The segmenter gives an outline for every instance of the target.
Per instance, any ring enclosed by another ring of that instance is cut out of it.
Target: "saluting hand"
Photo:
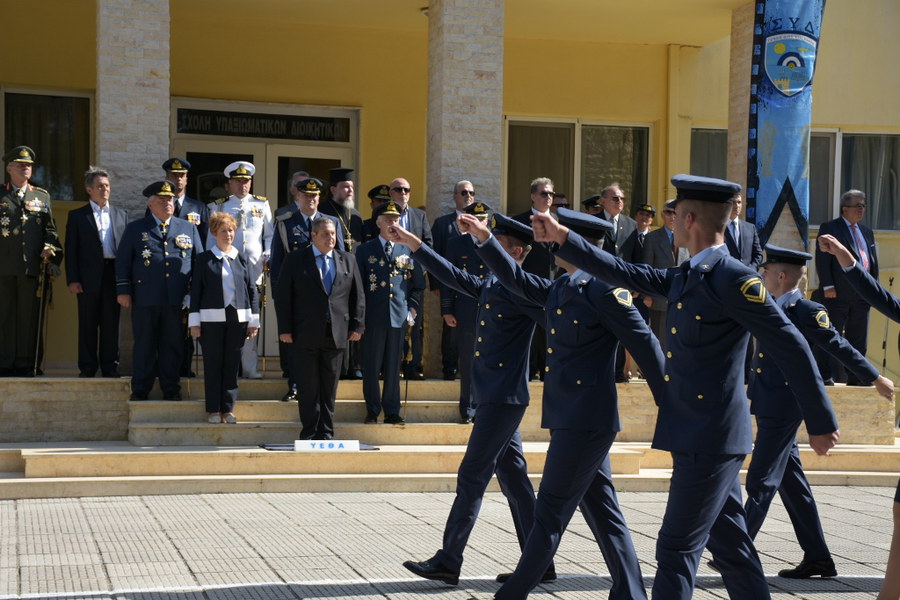
[[[854,264],[855,259],[848,249],[844,246],[833,236],[829,234],[824,234],[818,237],[819,248],[823,251],[835,256],[842,267],[849,267]]]
[[[533,214],[531,217],[533,231],[535,241],[542,242],[554,242],[560,245],[564,244],[568,236],[569,229],[561,225],[554,219],[548,215],[542,214]]]
[[[389,227],[388,231],[393,239],[392,241],[407,245],[413,251],[419,250],[422,240],[398,224]]]

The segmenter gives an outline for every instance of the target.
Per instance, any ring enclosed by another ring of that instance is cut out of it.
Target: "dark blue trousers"
[[[120,307],[117,301],[114,267],[114,260],[105,260],[96,267],[103,270],[100,290],[93,292],[84,292],[77,294],[78,316],[78,365],[80,373],[92,377],[100,368],[102,375],[108,375],[117,371],[119,356],[119,347],[118,343]]]
[[[815,502],[810,487],[803,471],[795,436],[802,420],[787,420],[776,417],[757,417],[757,435],[746,479],[747,498],[745,506],[748,533],[753,539],[760,529],[776,492],[779,494],[791,520],[796,535],[804,554],[804,560],[814,561],[830,558],[830,553],[824,535]]]
[[[757,552],[747,531],[741,496],[739,472],[745,456],[680,453],[672,452],[673,469],[667,506],[657,541],[656,556],[658,567],[652,590],[653,600],[688,600],[692,597],[697,570],[704,547],[709,547],[720,569],[729,598],[767,600],[771,597]]]
[[[134,338],[132,392],[149,393],[157,373],[164,396],[180,392],[179,373],[184,346],[182,335],[182,310],[180,305],[165,305],[167,306],[132,307],[132,322]]]
[[[459,404],[459,412],[462,419],[475,414],[475,406],[473,406],[471,389],[472,385],[472,372],[475,348],[475,329],[466,324],[466,327],[457,326],[458,358],[460,387]]]
[[[460,570],[463,560],[463,552],[480,510],[485,490],[495,472],[501,488],[509,504],[520,548],[524,546],[525,540],[533,524],[535,499],[533,487],[528,477],[521,439],[518,428],[527,407],[521,405],[499,404],[481,404],[477,409],[473,428],[458,473],[456,495],[445,526],[442,547],[433,558],[451,570]]]
[[[612,577],[612,587],[608,598],[620,599],[643,599],[647,597],[637,556],[623,515],[619,507],[612,480],[608,453],[617,433],[564,429],[552,430],[535,512],[535,522],[515,571],[495,595],[496,599],[524,599],[539,582],[541,577],[550,565],[565,530],[576,509],[580,506],[600,548]]]
[[[363,389],[367,410],[370,414],[376,416],[380,414],[383,406],[385,415],[399,415],[401,406],[400,401],[400,364],[404,328],[367,325],[362,341]],[[383,374],[383,391],[379,384],[379,374]]]
[[[238,390],[237,376],[241,361],[241,350],[246,339],[247,323],[238,321],[236,310],[232,307],[227,307],[225,322],[201,322],[201,343],[203,355],[206,411],[210,413],[232,413],[237,398]]]

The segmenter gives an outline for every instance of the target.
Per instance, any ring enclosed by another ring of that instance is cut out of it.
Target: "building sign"
[[[177,133],[293,140],[336,142],[349,142],[350,126],[350,118],[322,117],[206,110],[179,108],[177,112]]]

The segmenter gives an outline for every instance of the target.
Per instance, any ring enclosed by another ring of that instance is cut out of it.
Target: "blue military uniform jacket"
[[[209,209],[207,205],[199,201],[185,195],[180,206],[176,198],[174,204],[175,209],[173,216],[188,221],[197,227],[201,242],[204,246],[207,242],[209,233],[208,227],[209,215]],[[147,208],[144,216],[147,217],[151,215],[149,208]]]
[[[845,273],[847,280],[857,293],[874,308],[892,320],[900,322],[900,300],[880,285],[876,279],[862,268],[861,264],[857,261],[855,265]]]
[[[460,293],[478,299],[479,310],[476,319],[476,341],[472,380],[478,384],[472,386],[473,403],[477,406],[483,404],[499,404],[528,405],[530,398],[528,388],[529,352],[535,324],[544,322],[544,310],[542,304],[526,301],[504,287],[492,277],[482,278],[455,267],[424,244],[414,254],[414,258],[445,285]]]
[[[495,239],[491,239],[478,251],[505,287],[520,295],[528,302],[544,304],[546,316],[547,348],[542,427],[550,429],[573,429],[597,431],[620,431],[620,425],[614,376],[616,352],[619,339],[627,347],[641,367],[655,396],[661,393],[663,386],[663,357],[658,343],[634,305],[630,291],[612,286],[586,274],[574,281],[567,273],[555,280],[540,277],[526,272],[505,253]]]
[[[443,254],[439,253],[450,263],[465,272],[476,276],[481,279],[488,278],[491,274],[476,251],[474,240],[471,235],[458,235],[450,239]],[[460,292],[441,283],[438,288],[440,292],[440,306],[442,315],[454,315],[457,320],[457,327],[469,330],[475,329],[478,306],[477,298]]]
[[[276,218],[275,230],[270,263],[270,275],[274,287],[287,253],[310,246],[312,242],[312,238],[303,221],[306,217],[298,210],[281,212]],[[334,223],[336,234],[336,248],[345,251],[344,238],[344,231],[337,217],[318,212],[311,218],[328,218]]]
[[[878,371],[832,327],[826,308],[818,303],[803,298],[798,291],[796,300],[791,300],[784,309],[785,314],[804,336],[811,347],[818,347],[832,355],[855,374],[862,382],[870,383],[879,377]],[[761,416],[772,417],[781,417],[791,420],[798,420],[802,418],[800,408],[780,367],[764,344],[760,345],[754,358],[748,394],[751,400],[751,413]]]
[[[411,249],[403,244],[394,243],[390,258],[385,253],[381,236],[360,245],[356,255],[365,296],[365,309],[366,327],[405,327],[408,309],[420,310],[425,282],[422,268],[411,257]]]
[[[646,265],[631,264],[601,251],[572,231],[566,243],[557,250],[560,257],[611,283],[647,294],[668,298],[665,383],[652,447],[674,452],[713,454],[745,454],[751,451],[752,435],[744,377],[746,347],[751,333],[761,341],[782,367],[800,404],[809,434],[826,434],[837,430],[836,420],[807,343],[768,295],[758,275],[728,255],[725,245],[714,249],[705,261],[688,271],[689,263],[669,269],[655,269]]]
[[[185,297],[189,292],[191,281],[192,265],[196,255],[203,251],[197,228],[187,221],[174,217],[170,219],[165,240],[156,219],[151,216],[130,222],[127,226],[117,249],[116,268],[117,294],[131,294],[134,307],[182,305]]]

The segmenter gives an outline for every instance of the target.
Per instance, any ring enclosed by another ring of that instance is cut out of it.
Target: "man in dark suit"
[[[181,401],[179,373],[184,346],[182,338],[182,314],[190,289],[193,260],[203,250],[197,228],[185,220],[174,217],[174,185],[168,181],[160,181],[147,186],[143,191],[152,215],[127,224],[117,250],[116,264],[117,301],[121,306],[132,309],[132,324],[134,336],[132,389],[131,400],[146,400],[158,373],[164,400]]]
[[[535,521],[515,570],[495,595],[497,599],[524,599],[541,580],[551,562],[570,519],[579,506],[601,550],[612,579],[610,598],[645,599],[646,594],[634,545],[617,500],[608,453],[620,428],[616,388],[613,382],[614,350],[622,338],[642,365],[655,396],[661,395],[663,357],[657,342],[633,304],[631,292],[597,280],[568,262],[555,259],[565,273],[554,281],[528,274],[503,254],[497,243],[490,243],[488,230],[472,222],[471,235],[478,237],[479,253],[502,284],[526,301],[545,305],[548,351],[541,426],[550,430],[551,438],[535,509]],[[612,229],[611,223],[561,207],[557,213],[559,221],[593,239]]]
[[[817,246],[815,256],[819,285],[815,299],[821,302],[828,311],[835,329],[843,335],[852,346],[862,354],[866,355],[869,312],[869,304],[858,295],[853,286],[849,285],[843,272],[833,255],[821,251]],[[878,259],[873,231],[862,223],[866,210],[866,196],[861,190],[849,190],[841,196],[841,216],[820,226],[819,235],[832,235],[844,246],[851,251],[864,270],[877,280],[879,271]],[[849,385],[863,385],[854,375],[848,373],[845,380],[843,369],[831,359],[819,354],[819,365],[823,378],[844,381]]]
[[[676,246],[674,239],[675,217],[675,200],[670,200],[665,203],[662,213],[664,226],[648,234],[644,243],[641,259],[635,262],[646,264],[658,269],[664,269],[678,266],[690,258],[689,253],[686,248]],[[665,351],[666,327],[666,316],[668,308],[668,302],[664,296],[642,296],[643,303],[650,308],[650,327]]]
[[[642,262],[643,249],[646,237],[651,231],[651,227],[656,215],[656,208],[650,204],[639,204],[634,213],[634,219],[636,223],[636,229],[628,236],[623,245],[621,258],[629,262],[636,263]]]
[[[3,155],[10,181],[0,190],[0,376],[20,376],[33,377],[41,374],[42,347],[38,340],[41,333],[41,302],[45,300],[50,288],[50,278],[47,270],[59,265],[63,257],[52,212],[52,204],[48,191],[30,184],[35,157],[34,151],[26,146],[17,146]],[[43,290],[38,288],[43,281]]]
[[[513,219],[530,227],[532,215],[542,214],[551,215],[550,208],[553,202],[554,194],[554,184],[550,178],[540,177],[533,180],[530,185],[530,196],[532,205],[530,210],[513,216]],[[548,243],[533,242],[531,250],[522,264],[522,268],[527,272],[546,278],[553,278],[557,275]],[[531,371],[529,375],[531,379],[543,379],[546,354],[546,333],[541,322],[535,330],[531,347],[529,364]]]
[[[725,233],[725,242],[731,256],[743,263],[753,270],[757,270],[763,258],[763,254],[756,226],[741,219],[743,200],[741,194],[736,194],[732,202],[732,209]]]
[[[780,365],[802,410],[811,446],[819,454],[826,454],[839,438],[835,416],[805,340],[769,297],[758,274],[729,256],[724,246],[724,234],[733,195],[740,192],[740,185],[716,179],[679,175],[671,180],[677,189],[675,243],[689,249],[693,258],[680,268],[660,269],[627,263],[600,250],[552,220],[541,217],[534,222],[536,238],[559,244],[557,255],[605,281],[644,293],[666,297],[669,302],[664,389],[652,447],[672,452],[673,468],[668,501],[656,546],[658,568],[653,587],[653,598],[687,600],[692,596],[698,564],[705,544],[715,554],[729,597],[738,598],[770,599],[767,582],[758,556],[746,529],[738,474],[752,443],[750,418],[744,382],[744,359],[750,334],[757,336]],[[704,376],[695,376],[699,364]]]
[[[618,183],[613,183],[603,189],[600,195],[600,203],[604,210],[597,216],[611,222],[613,226],[612,230],[606,232],[601,238],[601,247],[613,255],[628,260],[627,255],[630,251],[626,242],[637,228],[637,224],[634,219],[623,213],[626,197]],[[629,381],[629,374],[625,372],[626,357],[624,348],[620,344],[616,354],[615,382],[622,383]]]
[[[458,583],[466,544],[477,519],[485,490],[495,473],[508,501],[520,549],[533,525],[535,500],[522,447],[519,425],[530,401],[528,382],[528,350],[536,322],[544,320],[543,306],[523,300],[505,288],[494,278],[482,278],[455,267],[407,232],[394,228],[395,241],[411,245],[414,259],[424,265],[430,273],[455,291],[477,300],[477,320],[472,392],[477,414],[458,472],[456,494],[444,528],[441,549],[426,561],[405,561],[402,566],[419,576],[453,585]],[[506,253],[519,263],[528,254],[532,240],[531,228],[502,215],[494,215],[492,232]],[[544,574],[544,582],[557,578],[551,564]]]
[[[349,341],[359,341],[363,332],[365,317],[365,297],[355,257],[350,253],[336,249],[337,230],[333,221],[323,216],[313,221],[311,228],[312,245],[288,254],[279,276],[274,296],[279,326],[279,340],[291,345],[292,372],[297,382],[298,403],[302,428],[299,439],[334,439],[333,417],[343,351]]]
[[[364,242],[364,224],[361,216],[354,204],[355,194],[354,182],[351,178],[354,169],[339,167],[330,169],[330,198],[324,202],[320,202],[319,209],[324,214],[334,216],[340,222],[344,236],[344,247],[348,252],[355,253],[357,247]],[[341,378],[355,380],[362,379],[360,360],[360,345],[358,341],[350,341],[343,352],[341,371]]]
[[[391,182],[390,191],[390,197],[401,209],[399,224],[405,229],[420,238],[429,246],[433,245],[431,230],[426,214],[423,210],[409,205],[411,191],[409,182],[403,178],[396,178]],[[408,379],[425,380],[423,365],[423,341],[424,333],[423,326],[424,310],[417,310],[415,318],[415,322],[410,332],[408,346],[405,341],[403,354],[411,356],[408,362],[404,361],[403,374]]]
[[[366,295],[365,334],[362,339],[363,391],[367,408],[365,423],[375,423],[383,408],[385,415],[384,422],[390,424],[402,424],[399,376],[404,329],[413,324],[420,309],[425,283],[421,268],[410,257],[411,249],[401,244],[395,244],[389,232],[390,226],[398,224],[402,208],[392,200],[376,208],[374,215],[381,235],[359,247],[356,256]],[[379,385],[380,374],[384,379],[383,390]]]
[[[275,221],[275,228],[269,272],[272,289],[277,287],[281,269],[287,255],[291,252],[309,247],[312,243],[311,230],[312,223],[319,218],[324,218],[332,221],[338,234],[336,245],[339,250],[344,251],[343,231],[336,217],[325,215],[318,211],[320,196],[323,187],[321,181],[315,178],[305,177],[295,183],[293,210],[281,210]],[[281,401],[297,400],[297,377],[290,366],[295,363],[290,357],[294,347],[284,349],[287,355],[288,389]]]
[[[110,182],[108,172],[92,165],[85,174],[85,185],[90,200],[86,205],[72,211],[68,218],[65,243],[67,285],[70,292],[76,294],[78,309],[78,355],[79,377],[94,377],[99,367],[103,377],[118,377],[119,347],[118,343],[120,307],[116,298],[115,260],[117,247],[123,236],[127,221],[127,212],[122,208],[110,205]]]
[[[465,208],[475,202],[475,192],[472,183],[466,180],[455,183],[453,197],[455,208],[453,212],[438,217],[433,224],[431,229],[435,251],[441,256],[447,258],[447,244],[460,236],[457,222],[457,218]],[[452,313],[445,313],[445,293],[441,290],[441,312],[443,320],[442,327],[441,346],[443,379],[448,380],[455,380],[459,365],[458,330]],[[440,284],[433,276],[429,281],[433,289],[443,289]]]

